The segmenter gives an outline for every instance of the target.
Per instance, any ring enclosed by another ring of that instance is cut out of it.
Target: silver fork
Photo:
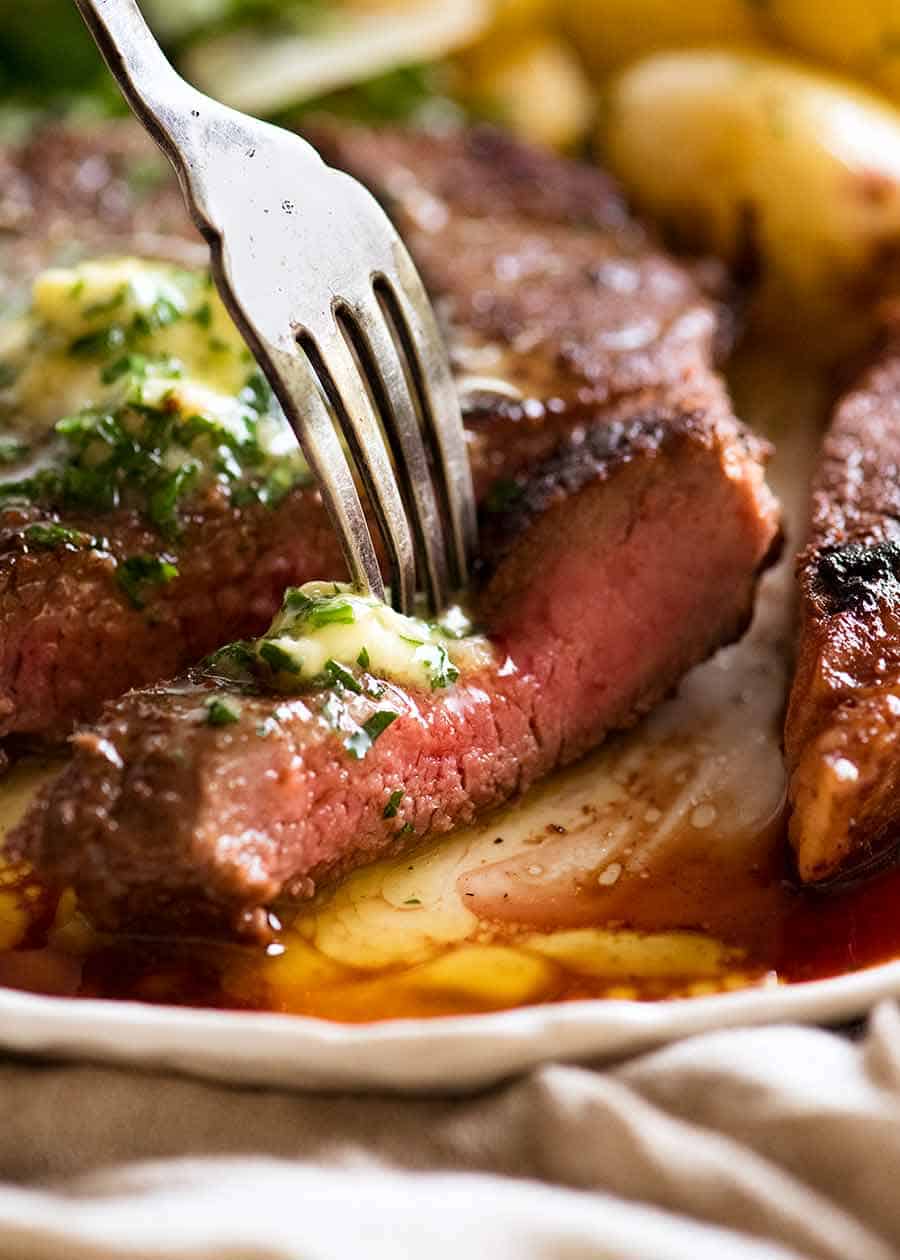
[[[192,217],[210,246],[213,277],[225,304],[270,383],[299,440],[339,536],[353,585],[384,599],[385,586],[353,468],[362,482],[388,555],[392,601],[401,610],[410,611],[420,590],[434,611],[444,606],[451,590],[464,584],[476,533],[474,495],[457,394],[431,304],[405,247],[376,200],[355,179],[326,165],[312,146],[297,136],[223,106],[190,86],[169,64],[133,0],[75,0],[131,108],[173,163]]]

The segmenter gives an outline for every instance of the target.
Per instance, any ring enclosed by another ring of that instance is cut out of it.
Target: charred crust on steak
[[[900,599],[900,544],[888,540],[870,545],[852,543],[841,547],[827,548],[819,552],[815,561],[814,588],[820,599],[824,611],[830,615],[847,612],[862,613],[872,612],[883,602],[897,604]]]

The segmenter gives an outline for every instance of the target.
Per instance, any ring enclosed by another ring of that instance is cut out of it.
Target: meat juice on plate
[[[792,628],[791,573],[823,395],[814,379],[750,350],[736,364],[733,383],[741,412],[778,443],[772,475],[786,508],[789,534],[784,559],[763,581],[753,628],[744,639],[689,674],[676,696],[635,729],[481,823],[354,873],[300,909],[285,910],[273,943],[260,949],[215,942],[113,938],[93,932],[70,894],[52,898],[25,870],[9,868],[0,875],[0,983],[41,992],[301,1013],[344,1021],[488,1011],[532,1003],[594,997],[661,999],[809,978],[878,962],[900,951],[900,934],[891,911],[900,881],[892,874],[839,898],[795,893],[784,858],[781,730]],[[12,770],[0,802],[0,823],[7,830],[54,765],[24,761]]]

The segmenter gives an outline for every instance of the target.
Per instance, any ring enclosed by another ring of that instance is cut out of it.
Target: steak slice
[[[785,741],[789,774],[790,836],[800,878],[809,883],[858,872],[889,858],[900,836],[900,332],[891,332],[874,360],[834,408],[814,485],[809,542],[798,563],[801,606],[798,660],[786,722]]]
[[[319,138],[331,157],[368,180],[391,208],[443,312],[460,381],[479,495],[552,452],[562,438],[592,423],[675,405],[678,396],[706,388],[714,343],[726,325],[721,304],[704,296],[722,277],[708,264],[695,275],[660,252],[646,230],[629,217],[617,187],[602,172],[534,151],[492,130],[441,135],[322,127]],[[28,525],[48,520],[48,511],[0,510],[0,735],[65,736],[77,722],[94,719],[106,699],[179,672],[227,638],[260,634],[276,610],[285,584],[343,576],[343,563],[316,492],[297,486],[276,508],[236,506],[214,491],[192,499],[177,543],[163,538],[137,513],[64,513],[65,525],[105,541],[102,551],[61,547],[52,552],[30,545]],[[136,125],[118,124],[96,129],[45,128],[21,147],[0,149],[0,296],[19,291],[40,267],[85,254],[128,252],[195,262],[206,257],[156,151]],[[144,608],[135,608],[116,581],[118,565],[134,553],[175,559],[181,577],[147,591]]]
[[[43,793],[9,843],[51,882],[75,887],[86,911],[103,927],[194,932],[212,927],[264,939],[268,906],[310,895],[322,881],[466,821],[583,753],[612,729],[625,727],[662,698],[688,668],[742,631],[750,615],[756,575],[771,553],[778,534],[777,510],[763,479],[763,447],[734,420],[719,383],[708,375],[675,403],[585,423],[553,456],[515,481],[514,503],[482,517],[482,581],[475,608],[494,648],[493,661],[444,691],[407,691],[388,683],[381,698],[341,692],[345,716],[337,720],[321,687],[290,697],[248,692],[199,671],[174,684],[134,692],[108,706],[98,727],[74,736],[72,762]],[[351,756],[334,722],[364,724],[376,711],[397,716],[358,761]],[[210,726],[208,705],[213,696],[231,705],[233,722]]]

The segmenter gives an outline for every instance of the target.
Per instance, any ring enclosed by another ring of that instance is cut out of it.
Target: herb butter
[[[463,633],[470,628],[456,609],[443,621],[429,622],[404,615],[373,597],[355,594],[349,586],[318,582],[287,590],[282,607],[266,636],[255,644],[255,651],[278,679],[308,682],[327,680],[351,691],[361,691],[364,685],[359,675],[388,679],[402,685],[432,689],[444,688],[457,681],[462,669],[471,670],[491,661],[490,647],[484,637]]]
[[[29,313],[0,327],[0,500],[28,499],[63,514],[67,508],[105,510],[121,506],[135,507],[165,533],[177,532],[179,506],[189,493],[215,483],[236,502],[274,503],[308,473],[293,434],[206,273],[137,258],[117,258],[46,270],[35,280]]]
[[[430,622],[401,614],[373,597],[356,594],[348,585],[314,582],[286,591],[282,607],[265,636],[253,642],[232,645],[214,656],[211,665],[215,671],[234,665],[260,676],[279,690],[292,691],[316,685],[341,692],[377,696],[379,678],[407,687],[435,690],[453,685],[463,672],[471,672],[492,663],[492,647],[484,637],[473,633],[469,621],[458,607],[450,610],[438,621]]]

